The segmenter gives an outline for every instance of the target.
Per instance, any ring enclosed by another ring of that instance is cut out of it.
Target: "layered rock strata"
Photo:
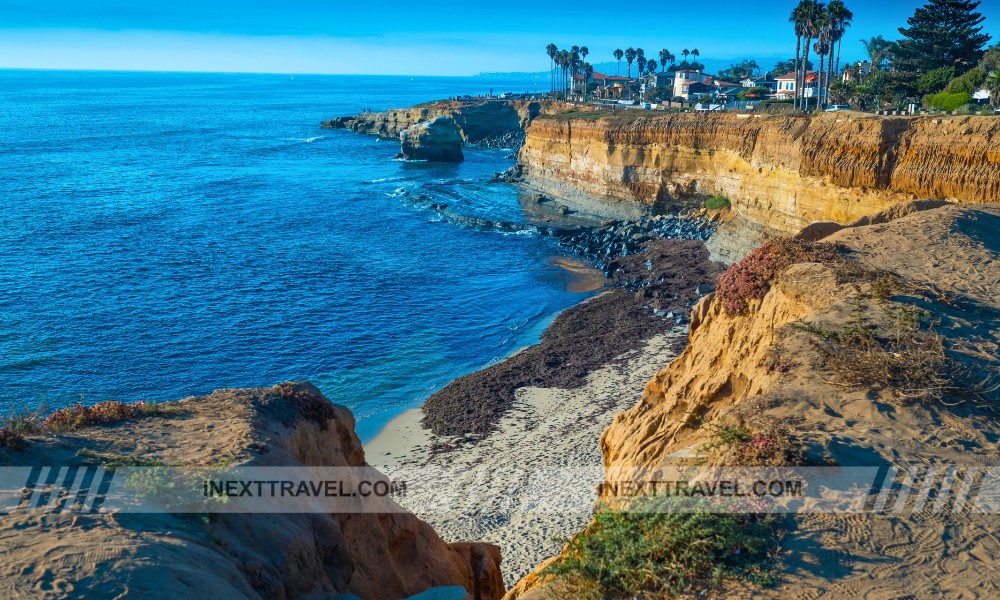
[[[433,119],[416,124],[402,131],[399,135],[402,157],[408,160],[425,160],[431,162],[450,162],[455,163],[464,161],[462,149],[463,142],[457,126],[451,118],[441,116]]]
[[[708,114],[651,114],[638,111],[622,112],[541,116],[530,123],[519,159],[525,180],[534,188],[556,197],[570,189],[618,203],[640,203],[654,210],[672,204],[700,204],[707,196],[724,195],[730,199],[736,217],[724,226],[710,244],[717,258],[734,261],[772,235],[789,234],[818,221],[847,224],[900,202],[929,197],[963,203],[1000,203],[1000,120],[988,117],[892,118],[840,113],[810,118],[766,115]]]

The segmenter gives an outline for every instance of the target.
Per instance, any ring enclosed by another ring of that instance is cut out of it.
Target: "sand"
[[[502,417],[497,430],[477,443],[464,445],[454,452],[434,453],[432,449],[440,440],[420,424],[421,409],[412,409],[389,423],[381,433],[364,446],[367,460],[385,472],[408,480],[407,495],[396,500],[431,525],[445,541],[482,540],[502,546],[504,581],[510,586],[534,568],[541,561],[560,552],[563,540],[581,530],[591,519],[597,484],[603,480],[603,464],[598,439],[615,414],[637,403],[647,380],[671,360],[679,338],[685,337],[685,327],[676,327],[672,332],[649,339],[638,348],[591,372],[584,386],[572,390],[532,387],[517,389],[515,406]],[[461,486],[462,493],[479,499],[475,510],[441,511],[441,496]],[[569,469],[580,476],[548,486],[530,485],[530,474],[543,472],[546,468]],[[446,479],[421,485],[413,479],[438,467],[467,475],[460,481]]]

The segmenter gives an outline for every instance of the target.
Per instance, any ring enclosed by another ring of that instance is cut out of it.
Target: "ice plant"
[[[69,407],[54,412],[46,418],[43,424],[43,428],[54,431],[63,430],[71,430],[98,424],[112,423],[135,417],[140,414],[146,405],[145,401],[128,404],[116,401],[105,401],[92,406],[85,406],[79,403]]]
[[[731,316],[743,313],[748,309],[750,301],[763,298],[767,294],[776,276],[793,264],[805,262],[834,262],[843,260],[842,254],[845,249],[841,245],[781,238],[769,241],[732,266],[719,276],[717,288],[719,297],[727,314]]]

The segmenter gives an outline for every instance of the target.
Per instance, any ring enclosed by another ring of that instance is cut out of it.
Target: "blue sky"
[[[794,55],[795,39],[787,18],[796,1],[717,0],[710,2],[549,2],[505,3],[446,0],[425,3],[382,0],[377,2],[297,0],[263,2],[259,0],[180,0],[161,2],[115,0],[69,1],[41,0],[0,0],[0,68],[40,68],[436,75],[469,75],[485,72],[548,70],[545,44],[589,46],[591,63],[610,60],[613,48],[644,47],[651,56],[664,47],[679,55],[683,48],[699,48],[702,62],[728,61],[743,57],[761,57],[769,68],[775,57]],[[923,0],[846,1],[855,14],[855,24],[845,37],[844,59],[861,58],[860,39],[882,34],[891,39]],[[985,0],[980,9],[987,18],[985,30],[1000,39],[1000,0]]]

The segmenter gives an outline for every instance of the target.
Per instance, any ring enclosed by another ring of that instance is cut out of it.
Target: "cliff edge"
[[[849,112],[808,117],[707,113],[652,114],[642,111],[546,114],[532,121],[518,159],[527,184],[555,197],[574,191],[613,201],[638,203],[651,208],[699,205],[709,196],[727,196],[736,216],[724,225],[710,243],[716,257],[732,263],[771,237],[792,234],[812,223],[833,222],[844,225],[894,204],[927,197],[962,203],[989,204],[1000,202],[1000,120],[990,117],[880,117]]]
[[[663,467],[738,465],[767,466],[878,467],[887,474],[869,511],[790,514],[783,524],[784,536],[769,560],[776,572],[772,587],[756,587],[745,582],[722,582],[725,597],[958,597],[972,590],[987,596],[1000,593],[991,562],[999,551],[1000,518],[990,508],[994,485],[980,478],[1000,450],[996,357],[1000,342],[1000,209],[948,206],[917,211],[926,204],[869,218],[874,224],[845,228],[821,240],[777,239],[752,252],[720,277],[718,289],[693,309],[688,347],[648,383],[638,405],[616,417],[601,439],[608,482],[620,482],[624,474]],[[574,580],[548,579],[537,572],[524,579],[506,597],[545,597],[542,591],[572,584],[575,592],[592,592],[587,574]],[[579,536],[592,536],[602,528],[594,524]],[[607,486],[605,500],[617,500],[614,487]],[[628,555],[634,548],[615,548],[615,555]]]
[[[430,526],[388,500],[397,510],[385,513],[218,514],[202,515],[21,510],[1,516],[0,543],[5,555],[0,568],[0,595],[7,598],[108,597],[176,598],[181,597],[242,598],[351,598],[395,600],[438,588],[442,598],[496,599],[503,593],[499,549],[489,544],[445,543]],[[107,468],[155,465],[203,467],[224,465],[228,469],[281,466],[366,467],[364,452],[354,430],[354,418],[346,408],[332,404],[309,384],[285,384],[271,388],[221,390],[207,396],[158,405],[136,416],[111,423],[28,437],[22,449],[0,449],[0,464],[52,468],[99,465]]]

